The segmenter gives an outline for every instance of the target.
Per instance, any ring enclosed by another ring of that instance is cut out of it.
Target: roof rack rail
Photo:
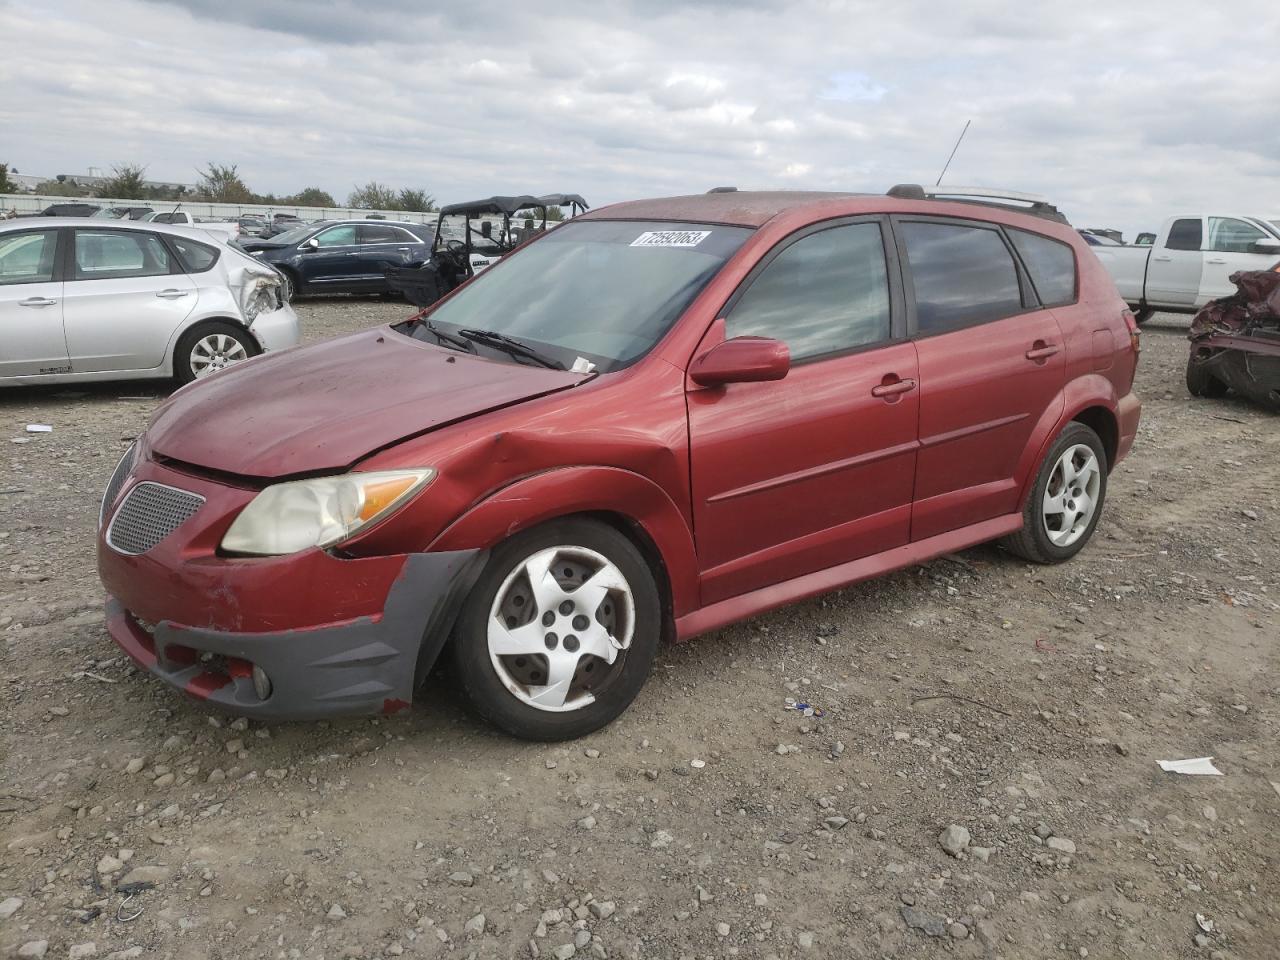
[[[1047,198],[1041,195],[996,188],[953,186],[922,186],[918,184],[898,184],[889,189],[886,195],[900,199],[929,200],[946,200],[971,203],[1021,212],[1068,225],[1069,221]]]

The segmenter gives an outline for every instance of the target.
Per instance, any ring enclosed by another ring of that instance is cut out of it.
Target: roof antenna
[[[939,185],[957,151],[960,144],[968,130],[971,123],[971,118],[966,123],[937,180],[935,186]]]

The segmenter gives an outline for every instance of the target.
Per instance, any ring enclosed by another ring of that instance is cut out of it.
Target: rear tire
[[[1102,514],[1107,486],[1107,459],[1104,446],[1096,433],[1083,423],[1072,421],[1061,433],[1050,448],[1041,464],[1023,511],[1023,529],[1000,540],[1002,548],[1027,560],[1042,564],[1062,563],[1076,555],[1090,539]]]
[[[1193,358],[1188,358],[1186,370],[1186,383],[1189,393],[1194,397],[1217,399],[1223,397],[1227,392],[1228,386]]]
[[[450,647],[453,671],[468,702],[481,717],[515,737],[538,741],[568,741],[602,728],[623,712],[634,700],[649,675],[662,631],[662,609],[654,574],[634,543],[610,526],[588,519],[556,520],[514,536],[496,548],[461,609]]]
[[[258,344],[246,329],[226,321],[208,321],[193,326],[180,337],[174,351],[173,374],[178,383],[185,384],[261,353]]]

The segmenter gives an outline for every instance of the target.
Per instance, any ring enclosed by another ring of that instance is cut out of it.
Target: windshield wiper
[[[469,340],[442,330],[434,325],[430,320],[425,320],[423,325],[426,330],[432,334],[440,341],[451,345],[467,353],[474,353],[474,348]]]
[[[518,339],[493,331],[473,329],[461,329],[458,334],[466,339],[502,350],[513,356],[527,358],[545,367],[562,370],[566,369],[563,363],[550,356],[533,349]]]

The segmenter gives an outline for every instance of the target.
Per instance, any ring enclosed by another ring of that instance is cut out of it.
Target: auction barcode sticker
[[[694,247],[711,235],[711,231],[650,231],[642,234],[629,245],[633,247]]]

